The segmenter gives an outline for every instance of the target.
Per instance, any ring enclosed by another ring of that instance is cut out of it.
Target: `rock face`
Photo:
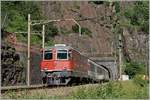
[[[123,55],[127,55],[129,58],[131,60],[135,62],[144,63],[147,65],[148,65],[148,60],[147,62],[148,58],[148,34],[146,34],[142,32],[134,32],[136,31],[131,32],[125,28],[123,33],[124,41],[124,47],[125,45],[124,53],[127,53]]]
[[[5,43],[2,43],[1,50],[2,50],[1,55],[1,71],[2,79],[1,77],[2,86],[14,85],[25,84],[25,76],[24,72],[25,70],[20,61],[20,55],[16,52],[15,48],[14,48],[9,45]]]
[[[3,36],[2,37],[1,54],[1,78],[2,86],[22,85],[24,85],[26,84],[26,78],[27,72],[26,74],[27,66],[27,45],[23,43],[20,43],[16,42],[15,38],[13,38],[13,42],[10,38],[11,37],[15,37],[14,33],[2,32]],[[42,80],[40,72],[40,62],[41,58],[40,49],[35,47],[31,47],[31,59],[30,76],[31,84],[41,84]]]
[[[12,44],[16,42],[16,39],[14,34],[2,31],[1,32],[2,36],[1,51],[1,78],[2,86],[15,85],[20,85],[25,84],[25,67],[23,67],[22,63],[20,61],[20,55],[12,45]]]
[[[55,43],[65,43],[70,44],[75,48],[79,49],[83,54],[88,54],[89,56],[98,55],[112,55],[113,49],[112,39],[110,29],[111,28],[110,21],[107,21],[111,15],[112,10],[108,7],[102,4],[103,5],[95,6],[94,4],[87,2],[46,2],[44,1],[42,6],[43,16],[46,16],[48,20],[49,19],[64,19],[73,18],[80,21],[77,22],[83,27],[87,28],[92,32],[91,34],[92,36],[91,37],[84,35],[83,35],[79,37],[79,33],[72,33],[68,35],[61,35],[61,32],[59,33],[60,35],[55,37]],[[76,24],[72,21],[63,21],[55,24],[60,27],[64,27],[68,29],[68,30],[72,30],[72,26]],[[79,44],[81,45],[77,46],[79,42]],[[86,20],[89,19],[91,20]]]
[[[114,54],[119,52],[116,52],[118,47],[117,42],[118,44],[118,39],[116,35],[113,31],[114,24],[115,25],[119,23],[117,21],[118,19],[116,15],[114,4],[113,6],[112,3],[108,4],[104,3],[97,5],[90,2],[85,1],[81,2],[74,2],[70,1],[70,2],[65,1],[61,2],[56,2],[43,1],[41,6],[43,14],[48,19],[65,19],[72,18],[76,19],[81,26],[87,28],[92,32],[91,37],[84,35],[83,35],[79,37],[77,33],[72,33],[68,35],[62,35],[60,31],[59,33],[60,35],[55,37],[54,39],[55,43],[64,43],[69,44],[75,48],[79,49],[83,54],[87,54],[89,57],[96,56],[114,56]],[[124,47],[123,51],[124,57],[131,61],[135,61],[143,63],[147,66],[148,60],[148,35],[141,33],[143,32],[135,31],[130,31],[129,29],[125,28],[123,35],[124,43]],[[68,29],[68,30],[73,28],[71,27],[76,23],[74,23],[70,21],[63,21],[55,24],[60,27],[64,27]],[[134,2],[120,2],[120,11],[121,11],[125,10],[128,6],[132,6]]]

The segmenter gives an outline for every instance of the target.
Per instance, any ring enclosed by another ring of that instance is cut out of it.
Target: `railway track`
[[[36,89],[40,88],[47,87],[47,85],[34,85],[26,86],[28,85],[25,85],[21,86],[7,86],[1,87],[1,91],[2,93],[6,91],[12,90],[16,90],[27,89]]]
[[[82,84],[71,86],[54,86],[46,87],[48,86],[43,87],[42,85],[33,85],[29,87],[25,86],[17,86],[17,88],[15,88],[16,86],[15,87],[13,86],[9,87],[9,89],[5,87],[5,90],[3,86],[3,92],[2,90],[1,97],[4,99],[39,99],[43,98],[44,99],[48,99],[52,98],[54,99],[55,97],[59,97],[63,99],[63,97],[66,97],[78,90],[82,88],[88,88],[97,87],[97,86],[106,84],[108,83],[104,83],[100,84],[99,83],[95,84],[91,83],[92,84]],[[11,89],[16,89],[14,90],[9,90]]]
[[[30,86],[27,86],[27,85],[22,85],[22,86],[3,86],[3,87],[1,87],[1,93],[4,93],[8,91],[18,91],[18,90],[25,90],[26,89],[32,90],[32,89],[42,89],[45,88],[46,89],[47,88],[47,89],[54,89],[54,88],[58,88],[58,87],[61,88],[61,87],[79,87],[80,86],[92,85],[92,84],[85,84],[85,83],[82,83],[82,84],[72,84],[72,85],[54,85],[54,86],[51,85],[51,86],[49,86],[45,84],[45,85],[43,84],[43,85],[30,85]],[[94,84],[93,85],[94,85]]]
[[[44,85],[34,85],[26,86],[28,85],[16,86],[5,86],[1,87],[1,93],[3,93],[7,91],[12,91],[12,90],[16,91],[18,90],[31,89],[29,90],[34,89],[48,88],[49,89],[61,87],[67,87],[65,86],[69,87],[78,86],[80,85],[71,84],[73,85],[51,85],[49,86],[45,84],[46,85],[42,84]],[[86,85],[84,84],[79,84],[82,85]]]

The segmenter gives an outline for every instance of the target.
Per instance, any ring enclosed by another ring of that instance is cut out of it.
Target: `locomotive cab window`
[[[57,59],[62,59],[63,60],[68,59],[68,55],[67,50],[57,50]]]
[[[44,58],[46,60],[51,60],[52,58],[52,52],[50,51],[45,51]]]

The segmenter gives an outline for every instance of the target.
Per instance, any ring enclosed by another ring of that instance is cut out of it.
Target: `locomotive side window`
[[[45,51],[44,58],[46,60],[51,60],[52,58],[52,52],[50,51]]]
[[[68,53],[68,57],[71,58],[72,56],[72,54],[70,50]]]
[[[67,50],[57,50],[57,59],[67,59]]]

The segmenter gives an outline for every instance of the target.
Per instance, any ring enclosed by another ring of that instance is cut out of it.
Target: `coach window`
[[[51,60],[52,58],[52,52],[50,51],[45,51],[44,58],[46,60]]]
[[[57,59],[67,59],[67,50],[57,50]]]

